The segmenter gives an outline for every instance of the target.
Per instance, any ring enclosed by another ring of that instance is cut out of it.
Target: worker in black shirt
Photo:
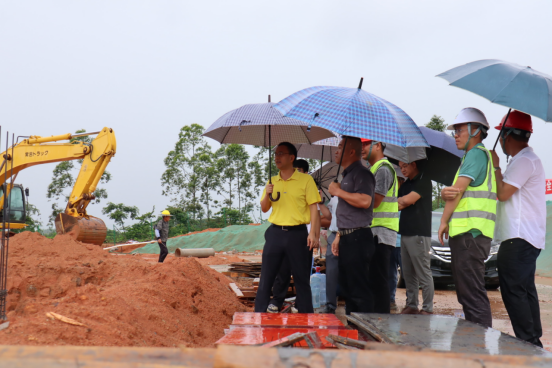
[[[431,181],[423,178],[423,173],[419,170],[417,162],[408,163],[399,162],[402,173],[407,179],[399,190],[399,207],[400,213],[399,232],[401,236],[401,248],[402,274],[406,284],[407,303],[401,314],[433,314],[434,285],[430,265],[431,233],[432,201],[432,185]],[[418,311],[418,298],[420,285],[422,289],[423,302],[422,311]]]

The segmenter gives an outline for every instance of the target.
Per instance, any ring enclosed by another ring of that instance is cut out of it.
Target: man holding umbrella
[[[296,307],[300,313],[313,313],[312,299],[310,285],[310,269],[313,248],[317,248],[319,244],[320,228],[320,217],[317,205],[321,200],[320,196],[313,178],[309,175],[300,173],[294,169],[293,164],[297,157],[297,149],[292,143],[282,142],[276,147],[274,155],[276,165],[280,171],[277,176],[272,177],[272,184],[267,184],[263,193],[261,201],[261,210],[266,213],[272,208],[268,221],[272,223],[265,233],[266,242],[263,250],[261,276],[255,302],[255,312],[266,312],[269,304],[271,291],[277,275],[285,259],[290,266],[297,292]],[[270,197],[273,192],[281,192],[280,200],[272,201]],[[310,233],[308,233],[306,224],[311,223]]]
[[[396,245],[397,233],[399,229],[398,182],[394,166],[383,156],[384,143],[366,139],[362,139],[362,151],[363,159],[367,160],[371,166],[370,170],[375,176],[374,218],[371,226],[375,245],[375,253],[370,268],[370,289],[374,302],[374,313],[390,313],[389,267],[391,255]]]
[[[453,130],[457,148],[466,152],[452,186],[442,189],[442,197],[446,201],[438,234],[440,242],[444,245],[444,237],[448,238],[451,251],[451,268],[459,303],[462,304],[466,320],[492,327],[492,318],[489,300],[486,293],[484,277],[485,269],[485,261],[489,255],[495,226],[497,193],[493,163],[490,152],[481,143],[486,136],[489,125],[483,113],[476,108],[465,108],[458,115],[453,123],[448,126],[448,130]]]
[[[332,244],[332,253],[338,257],[339,283],[341,290],[346,300],[346,314],[348,315],[352,312],[369,313],[373,311],[373,305],[374,301],[371,296],[369,285],[369,272],[371,261],[375,251],[373,235],[370,226],[372,222],[375,179],[372,173],[362,164],[361,159],[362,144],[359,138],[351,137],[344,137],[340,143],[335,154],[335,161],[344,168],[341,184],[334,182],[330,184],[329,191],[331,195],[339,198],[336,211],[337,225],[339,230]],[[389,293],[385,301],[389,310]]]
[[[491,151],[495,168],[498,195],[497,222],[495,237],[501,243],[498,253],[498,270],[501,294],[515,334],[519,338],[541,347],[542,328],[540,318],[539,300],[535,284],[536,259],[545,247],[546,225],[546,203],[544,190],[545,174],[541,161],[528,144],[532,131],[532,123],[530,115],[515,110],[502,119],[501,124],[495,128],[501,130],[500,143],[505,154],[512,157],[504,174],[502,174],[498,157],[495,152]]]

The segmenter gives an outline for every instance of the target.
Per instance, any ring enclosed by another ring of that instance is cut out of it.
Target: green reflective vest
[[[476,187],[468,186],[450,219],[449,224],[449,236],[453,237],[467,232],[473,229],[477,229],[485,236],[493,239],[496,219],[497,193],[495,176],[492,159],[489,151],[484,146],[473,147],[481,150],[487,154],[488,160],[487,174],[485,180],[481,185]],[[454,184],[457,181],[461,165],[454,179]]]
[[[388,165],[394,176],[393,184],[387,193],[380,206],[373,209],[373,219],[371,227],[375,227],[380,226],[388,228],[394,231],[398,232],[399,228],[398,192],[397,178],[395,170],[391,163],[385,158],[375,163],[370,169],[373,174],[375,175],[378,169],[383,165]]]

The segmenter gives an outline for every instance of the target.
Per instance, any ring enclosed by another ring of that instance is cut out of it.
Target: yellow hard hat
[[[162,210],[162,216],[171,216],[170,212],[168,210],[164,210],[163,212]]]

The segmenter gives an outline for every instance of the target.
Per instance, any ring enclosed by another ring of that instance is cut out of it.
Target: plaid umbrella
[[[300,144],[296,145],[298,152],[298,157],[303,158],[315,159],[323,161],[335,161],[334,157],[341,138],[333,137],[318,141],[312,144]]]
[[[285,116],[306,122],[310,125],[325,128],[338,134],[374,140],[404,147],[418,146],[429,147],[415,122],[402,110],[393,104],[361,89],[362,79],[359,88],[329,87],[320,86],[308,88],[294,93],[273,106]]]
[[[295,119],[284,117],[278,111],[274,109],[269,97],[269,103],[255,104],[248,104],[225,114],[214,123],[204,132],[203,136],[209,137],[223,144],[228,143],[245,144],[269,147],[285,141],[295,144],[315,142],[319,140],[336,136],[331,131],[320,127],[309,127],[309,124]],[[271,201],[276,201],[281,197],[278,191],[276,198],[270,197]],[[269,181],[272,185],[271,178],[271,165],[269,165]]]
[[[296,144],[305,143],[312,143],[327,138],[336,136],[326,129],[318,127],[313,127],[309,129],[309,124],[295,119],[282,116],[280,112],[273,108],[274,103],[261,103],[259,104],[248,104],[227,113],[218,119],[205,131],[203,135],[211,138],[221,143],[228,143],[245,144],[269,147],[285,141]],[[269,130],[271,134],[269,138]]]

